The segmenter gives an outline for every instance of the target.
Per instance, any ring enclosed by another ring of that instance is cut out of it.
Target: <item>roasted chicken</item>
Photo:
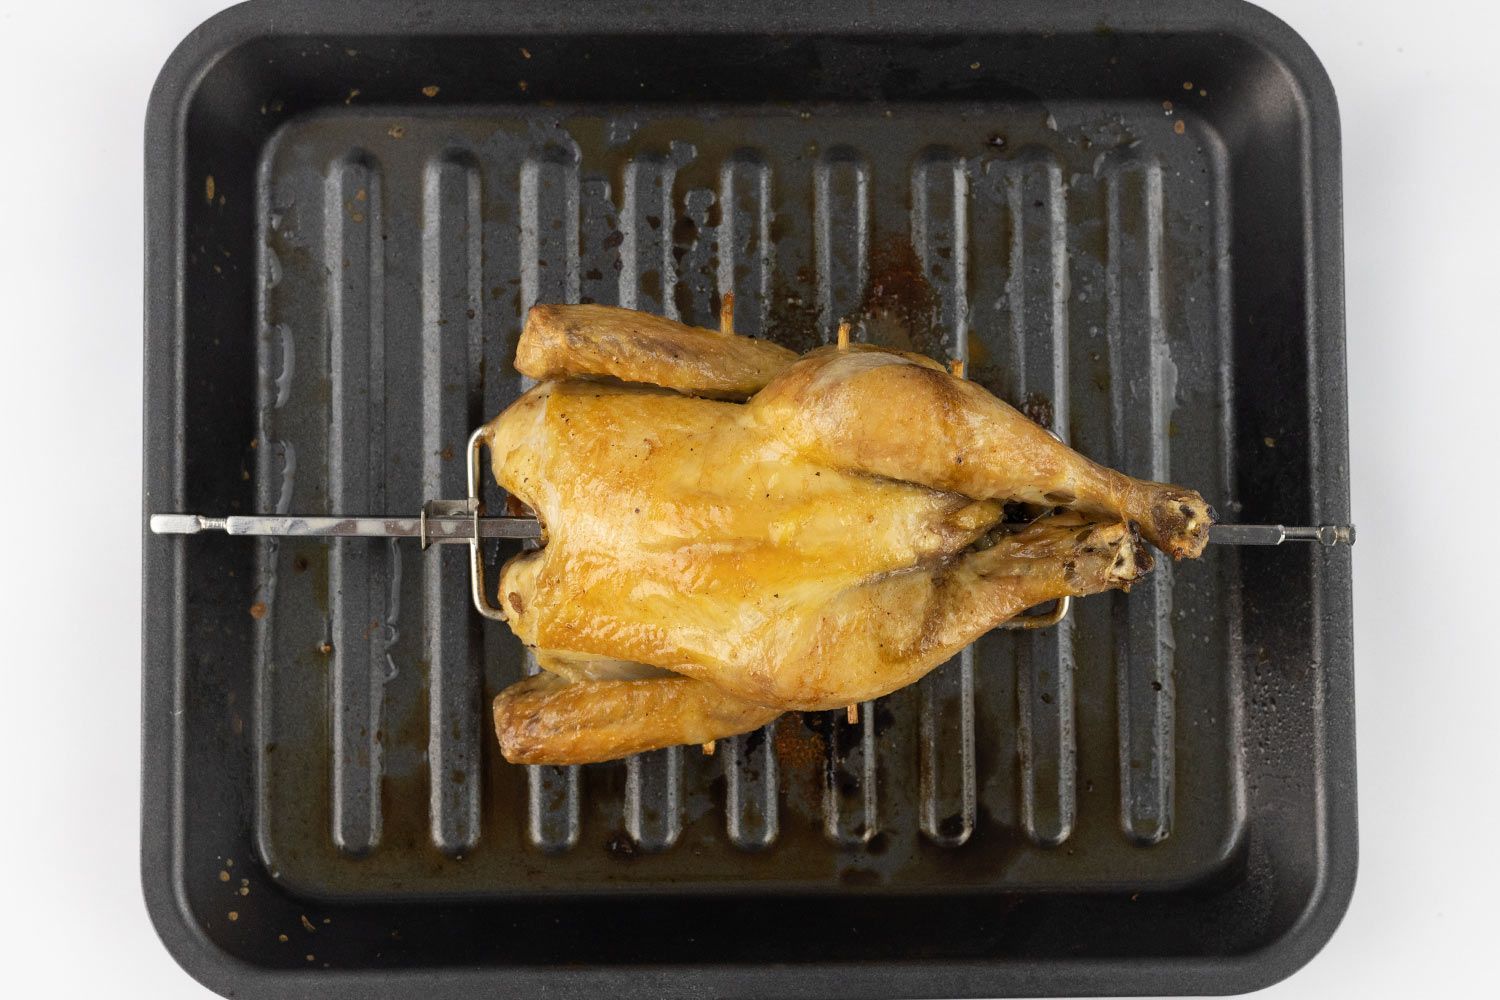
[[[879,696],[911,683],[984,633],[1030,607],[1055,599],[1127,587],[1152,565],[1142,538],[1174,557],[1197,557],[1206,542],[1213,512],[1191,489],[1132,479],[1080,456],[1004,402],[925,357],[856,344],[826,347],[799,357],[772,344],[600,306],[537,306],[529,313],[517,352],[517,370],[541,381],[485,428],[495,476],[545,527],[544,545],[510,559],[501,573],[497,595],[517,636],[533,650],[542,671],[500,692],[493,709],[503,753],[514,763],[582,763],[683,743],[704,743],[759,727],[783,711],[837,708]]]

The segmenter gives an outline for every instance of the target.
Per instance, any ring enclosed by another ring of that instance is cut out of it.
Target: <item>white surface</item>
[[[1496,16],[1490,3],[1282,2],[1267,4],[1303,34],[1325,62],[1338,90],[1343,117],[1354,508],[1360,534],[1355,556],[1361,843],[1360,881],[1344,927],[1307,968],[1264,996],[1301,998],[1493,995],[1496,882],[1496,713],[1500,706],[1500,661],[1492,635],[1500,610],[1487,508],[1496,495],[1497,287],[1500,283],[1500,214],[1497,210]],[[139,524],[142,115],[155,73],[178,39],[223,4],[212,0],[118,4],[0,0],[0,328],[6,344],[0,420],[6,534],[0,584],[7,664],[1,764],[0,980],[11,996],[207,997],[172,963],[148,926],[138,888]],[[87,517],[87,529],[63,534],[40,531],[36,514]]]

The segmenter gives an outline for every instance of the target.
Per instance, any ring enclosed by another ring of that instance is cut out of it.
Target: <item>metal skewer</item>
[[[468,441],[467,472],[468,498],[460,500],[428,500],[418,517],[352,516],[239,515],[217,518],[194,514],[154,514],[148,521],[153,534],[197,534],[219,530],[233,536],[362,538],[416,538],[424,550],[431,544],[467,544],[470,548],[471,597],[478,612],[486,618],[506,620],[505,612],[489,597],[480,542],[485,539],[531,539],[544,537],[543,526],[533,517],[485,516],[480,491],[480,451],[485,441],[483,428],[475,431]],[[1214,525],[1210,530],[1210,543],[1232,545],[1278,545],[1288,541],[1313,541],[1325,546],[1352,545],[1356,536],[1353,525],[1296,526],[1272,525]],[[1006,625],[1012,628],[1044,628],[1055,624],[1067,614],[1071,603],[1067,597],[1055,602],[1051,612],[1018,616]]]
[[[429,515],[425,517],[370,516],[358,517],[271,515],[239,515],[217,518],[193,514],[158,514],[150,516],[149,527],[154,534],[195,534],[218,531],[235,536],[386,538],[424,538],[424,520],[426,544],[466,544],[473,539],[473,524],[477,523],[479,539],[529,539],[542,537],[543,530],[536,518],[521,516],[472,517],[468,515]],[[1239,524],[1218,524],[1210,527],[1210,544],[1242,546],[1272,546],[1291,541],[1315,542],[1327,547],[1353,544],[1357,535],[1353,525],[1295,526]]]
[[[486,442],[483,427],[469,436],[467,452],[467,499],[426,501],[418,517],[348,516],[240,515],[216,518],[193,514],[154,514],[148,522],[154,534],[196,534],[218,530],[234,536],[366,538],[418,538],[423,551],[433,544],[467,544],[470,548],[471,597],[476,610],[487,619],[506,620],[506,612],[489,597],[480,542],[485,539],[537,539],[546,535],[542,526],[534,517],[486,517],[480,487],[480,452]],[[1268,546],[1290,541],[1315,541],[1324,546],[1352,545],[1356,537],[1353,525],[1294,527],[1279,525],[1213,525],[1208,540],[1215,544]],[[1071,611],[1072,597],[1064,596],[1052,602],[1050,610],[1016,615],[1002,626],[1011,629],[1044,629],[1060,623]],[[733,334],[734,298],[732,293],[723,296],[720,314],[721,331]],[[851,348],[851,323],[846,319],[838,323],[836,345],[841,352]],[[965,379],[965,362],[960,358],[949,362],[949,370],[956,379]],[[859,721],[859,706],[853,703],[845,708],[850,726]],[[703,753],[713,754],[713,741],[703,744]]]
[[[158,514],[150,517],[150,529],[157,534],[195,534],[215,530],[238,536],[307,537],[424,538],[427,544],[469,543],[473,536],[474,519],[468,516],[432,515],[421,517],[366,516],[362,517],[269,515],[244,515],[215,518],[192,514]],[[479,538],[536,538],[542,535],[541,524],[533,517],[478,517]]]

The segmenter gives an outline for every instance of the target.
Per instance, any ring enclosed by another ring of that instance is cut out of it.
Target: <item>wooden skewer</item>
[[[846,705],[846,720],[850,725],[854,725],[858,724],[860,716],[860,708],[858,703]]]
[[[850,345],[850,335],[851,323],[846,319],[840,321],[837,332],[837,348],[840,350],[847,350]]]
[[[963,379],[966,377],[966,365],[964,360],[956,358],[950,361],[949,365],[951,374],[956,378]]]
[[[711,740],[701,744],[701,749],[704,756],[714,756],[716,745],[716,741]]]
[[[733,292],[727,292],[722,295],[720,313],[720,322],[721,332],[728,334],[734,333],[734,309],[735,297]]]

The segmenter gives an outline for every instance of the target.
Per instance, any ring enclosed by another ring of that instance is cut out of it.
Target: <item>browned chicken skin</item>
[[[536,511],[547,532],[545,547],[513,558],[500,573],[499,598],[518,637],[535,650],[544,672],[502,691],[493,706],[502,749],[512,762],[580,764],[663,746],[712,740],[757,728],[782,711],[833,708],[877,697],[911,683],[984,633],[1030,607],[1058,598],[1126,587],[1151,565],[1140,535],[1176,557],[1199,555],[1212,515],[1195,491],[1132,479],[1082,458],[1008,405],[923,357],[859,345],[821,349],[798,359],[772,345],[604,307],[548,306],[532,310],[518,349],[517,368],[542,381],[486,427],[499,484]],[[1045,513],[1029,524],[1002,524],[1007,502],[1023,502]],[[700,397],[751,395],[744,405]]]
[[[530,310],[514,363],[517,370],[541,382],[580,375],[609,376],[625,381],[664,386],[714,399],[745,399],[767,384],[773,377],[798,359],[796,354],[770,342],[692,327],[647,313],[597,305],[556,306],[539,305]]]

